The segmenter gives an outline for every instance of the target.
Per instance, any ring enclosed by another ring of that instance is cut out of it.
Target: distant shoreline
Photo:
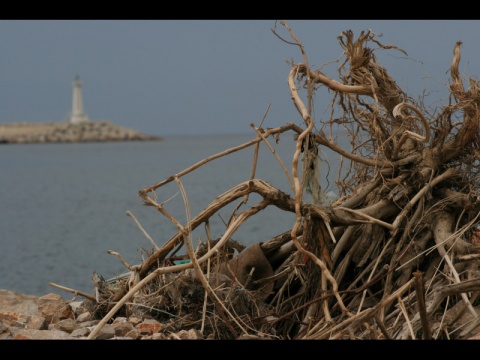
[[[32,123],[22,122],[18,123],[0,124],[0,144],[22,144],[45,143],[71,143],[94,142],[133,141],[162,141],[163,137],[147,134],[115,124],[107,119],[100,121],[88,121],[77,123],[73,123],[68,121],[58,122]]]

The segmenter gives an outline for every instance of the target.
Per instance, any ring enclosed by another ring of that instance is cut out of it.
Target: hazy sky
[[[27,122],[51,122],[67,120],[72,108],[72,82],[78,74],[83,84],[83,100],[85,112],[91,120],[110,120],[120,125],[156,135],[251,133],[250,123],[259,123],[270,105],[263,127],[275,127],[291,122],[303,124],[291,101],[286,81],[290,68],[286,61],[304,62],[298,47],[285,43],[272,33],[276,20],[0,20],[0,123]],[[352,30],[356,38],[363,29],[384,35],[378,39],[383,45],[394,45],[407,51],[408,57],[396,50],[379,50],[375,52],[381,63],[408,94],[415,98],[427,91],[444,91],[449,80],[449,70],[456,41],[463,41],[460,74],[476,78],[480,72],[480,20],[287,20],[288,24],[305,47],[311,68],[317,69],[324,65],[321,71],[337,80],[338,59],[343,51],[337,38],[344,30]],[[324,90],[318,92],[318,105],[322,99],[331,99],[331,94]],[[315,113],[316,118],[329,116],[320,106]],[[277,24],[280,35],[291,40],[284,28]],[[376,44],[370,43],[370,48],[377,48]]]

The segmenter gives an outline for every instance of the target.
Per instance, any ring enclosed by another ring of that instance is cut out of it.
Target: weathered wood
[[[174,223],[178,230],[162,247],[157,248],[138,266],[128,266],[132,279],[106,301],[112,302],[106,317],[110,317],[132,298],[156,310],[188,307],[198,293],[190,313],[181,320],[218,338],[249,336],[288,339],[360,339],[364,338],[395,339],[465,339],[473,336],[479,322],[465,320],[464,313],[477,320],[479,303],[480,244],[470,235],[480,219],[480,146],[480,87],[477,80],[469,78],[469,88],[465,90],[460,73],[460,43],[455,43],[449,92],[455,101],[432,111],[425,105],[426,96],[416,100],[406,95],[385,69],[377,63],[374,52],[378,50],[404,51],[393,46],[380,44],[374,31],[363,31],[356,39],[349,29],[339,37],[345,61],[339,63],[338,80],[311,68],[304,47],[287,23],[278,22],[291,40],[287,40],[276,27],[274,33],[286,43],[297,46],[303,58],[303,63],[292,63],[287,82],[293,104],[301,121],[270,129],[252,126],[257,136],[252,140],[209,157],[139,192],[144,204],[153,208]],[[249,180],[240,183],[217,197],[201,212],[181,225],[157,199],[161,187],[184,176],[209,162],[252,146],[256,149]],[[269,206],[273,206],[296,215],[289,231],[234,254],[225,250],[229,239],[244,222]],[[231,203],[241,200],[227,222],[226,231],[217,242],[206,241],[201,252],[194,252],[190,237],[195,229]],[[292,196],[255,177],[259,148],[262,144],[267,146],[281,164],[291,186]],[[322,147],[341,155],[334,185],[339,197],[331,202],[323,199],[317,171],[322,161]],[[275,153],[266,138],[273,136],[278,140],[287,132],[294,133],[295,149],[288,168]],[[330,114],[315,120],[314,99],[325,88],[332,98]],[[182,245],[188,249],[181,264],[163,261],[175,249],[175,260]],[[350,149],[338,145],[335,132],[341,127],[349,140]],[[262,199],[253,205],[249,203],[250,194],[258,194]],[[210,279],[227,274],[212,287]],[[253,253],[257,262],[244,260]],[[266,292],[254,294],[259,287],[265,287]],[[375,50],[366,44],[376,43]]]

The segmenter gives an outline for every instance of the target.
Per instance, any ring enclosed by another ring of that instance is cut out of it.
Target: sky
[[[302,120],[291,100],[287,79],[291,66],[288,62],[304,62],[299,48],[284,41],[272,32],[275,27],[284,40],[293,41],[284,27],[273,19],[253,20],[53,20],[0,20],[0,124],[23,122],[58,122],[67,120],[72,110],[73,81],[78,74],[83,85],[83,105],[86,115],[93,121],[107,120],[138,131],[158,136],[236,134],[252,133],[251,123],[258,125],[264,117],[263,127],[276,127],[291,122],[303,125]],[[338,38],[344,30],[352,30],[356,38],[363,31],[371,30],[382,37],[376,37],[383,45],[394,45],[404,50],[408,56],[399,51],[377,49],[374,54],[406,93],[415,98],[425,93],[435,96],[446,91],[455,42],[462,41],[460,71],[462,76],[478,78],[480,70],[480,20],[287,20],[287,24],[304,46],[310,66],[337,80],[342,50]],[[325,89],[320,89],[316,95],[314,119],[329,118],[326,105],[333,95]],[[375,43],[369,43],[372,49],[379,48]]]

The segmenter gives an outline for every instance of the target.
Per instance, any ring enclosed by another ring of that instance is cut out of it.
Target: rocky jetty
[[[101,320],[94,318],[94,303],[87,300],[69,301],[56,294],[47,294],[43,296],[35,296],[23,294],[12,291],[0,289],[0,340],[87,340],[91,332]],[[150,318],[143,318],[133,315],[128,317],[120,316],[101,327],[95,339],[100,340],[118,340],[122,339],[129,340],[178,340],[182,339],[199,340],[204,339],[201,333],[192,329],[172,331],[167,334],[163,331],[166,325]]]
[[[93,142],[132,141],[157,141],[163,139],[158,136],[150,135],[117,125],[108,120],[103,121],[88,121],[77,123],[68,122],[32,123],[24,123],[0,124],[0,144],[18,144],[41,143],[70,143]]]

